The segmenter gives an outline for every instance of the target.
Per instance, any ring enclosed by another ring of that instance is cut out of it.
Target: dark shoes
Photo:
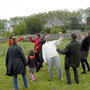
[[[86,72],[82,72],[81,74],[86,74]]]

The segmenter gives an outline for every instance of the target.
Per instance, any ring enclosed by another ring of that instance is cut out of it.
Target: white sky
[[[34,14],[36,14],[42,12],[46,12],[54,10],[61,10],[68,9],[69,11],[76,10],[81,8],[85,9],[89,7],[90,7],[90,0],[0,0],[0,19],[10,19],[11,17],[22,16],[28,16]]]

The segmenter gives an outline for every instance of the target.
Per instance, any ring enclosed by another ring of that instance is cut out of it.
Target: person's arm
[[[35,39],[32,39],[32,37],[29,37],[31,42],[35,43]]]
[[[6,60],[6,69],[8,65],[9,54],[9,50],[7,51]]]
[[[18,47],[19,52],[23,62],[26,67],[27,65],[25,56],[21,47]]]
[[[42,48],[42,53],[43,59],[46,64],[47,61],[46,56],[46,52],[45,45],[43,45]]]
[[[12,39],[9,39],[9,40],[8,44],[10,48],[12,45]]]
[[[70,45],[69,43],[65,48],[66,49],[62,50],[58,48],[57,47],[57,52],[61,54],[67,54],[71,52]]]
[[[59,36],[61,37],[57,40],[51,41],[57,45],[62,43],[60,42],[64,41],[63,40],[62,36]]]
[[[18,42],[22,41],[24,38],[20,38],[19,40],[18,38]]]

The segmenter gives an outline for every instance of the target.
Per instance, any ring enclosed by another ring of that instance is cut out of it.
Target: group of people
[[[18,42],[24,39],[24,38],[17,39],[15,36],[16,35],[11,35],[9,41],[9,48],[7,52],[6,59],[6,66],[7,70],[6,74],[9,76],[13,76],[14,78],[14,82],[15,90],[18,90],[17,75],[18,74],[22,74],[25,87],[25,88],[29,88],[28,87],[26,76],[26,66],[28,65],[29,68],[28,69],[29,74],[31,77],[31,81],[35,81],[35,71],[38,72],[39,72],[40,68],[44,67],[43,66],[43,60],[48,67],[48,70],[50,79],[53,79],[53,69],[54,63],[56,66],[58,71],[58,75],[61,80],[63,80],[63,75],[60,60],[59,54],[57,53],[64,54],[65,56],[65,69],[67,80],[67,84],[71,84],[71,79],[69,69],[71,67],[73,68],[75,80],[78,85],[79,83],[79,79],[77,67],[80,67],[80,61],[83,69],[83,72],[80,74],[86,74],[85,63],[89,72],[90,70],[89,63],[87,62],[88,52],[89,54],[90,38],[90,31],[88,31],[87,34],[87,36],[82,38],[81,34],[79,33],[72,33],[70,37],[71,41],[64,49],[64,50],[59,49],[61,48],[57,48],[57,45],[61,44],[61,43],[63,40],[63,36],[62,32],[59,32],[60,38],[57,40],[55,40],[51,41],[50,37],[46,32],[42,38],[41,38],[39,33],[36,34],[34,40],[33,38],[29,36],[31,42],[35,43],[34,46],[34,50],[30,50],[28,56],[26,61],[26,59],[23,52],[22,48],[18,45]]]

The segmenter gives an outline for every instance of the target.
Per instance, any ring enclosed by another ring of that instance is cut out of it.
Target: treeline
[[[90,26],[86,23],[89,22],[90,22],[90,7],[84,10],[82,9],[80,9],[76,11],[71,11],[73,12],[66,10],[61,10],[51,11],[47,13],[45,12],[46,13],[41,13],[33,15],[22,17],[18,17],[10,18],[10,20],[0,20],[0,30],[3,31],[10,30],[15,33],[19,35],[26,34],[34,34],[38,32],[44,33],[45,32],[50,33],[54,34],[52,33],[57,33],[59,31],[66,32],[66,30],[82,30],[89,29],[90,31]],[[48,21],[52,20],[50,21],[52,21],[56,19],[59,20],[63,23],[63,25],[59,25],[51,28],[49,27],[45,27],[45,24],[49,22]]]

